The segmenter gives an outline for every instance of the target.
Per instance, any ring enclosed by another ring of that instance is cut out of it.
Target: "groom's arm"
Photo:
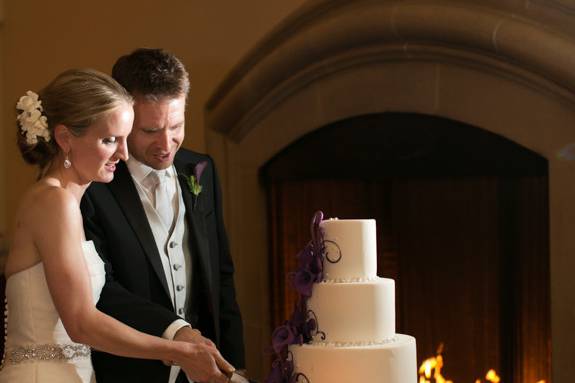
[[[113,226],[111,222],[103,223],[97,209],[113,208],[109,206],[103,207],[95,205],[95,199],[91,194],[91,190],[87,190],[81,203],[86,239],[93,241],[98,253],[105,263],[106,273],[106,281],[96,307],[103,312],[140,331],[153,335],[162,336],[164,332],[171,324],[180,319],[174,312],[158,304],[132,293],[114,278],[114,272],[111,260],[111,256],[123,256],[119,254],[114,254],[107,237],[105,228]]]

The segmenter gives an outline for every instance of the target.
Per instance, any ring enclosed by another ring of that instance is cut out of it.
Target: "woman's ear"
[[[70,150],[70,144],[71,132],[66,126],[62,124],[58,124],[54,129],[54,137],[56,142],[61,149],[64,153],[68,153]]]

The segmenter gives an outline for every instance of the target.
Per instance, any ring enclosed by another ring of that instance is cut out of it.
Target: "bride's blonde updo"
[[[25,161],[31,164],[38,165],[42,174],[61,150],[54,139],[53,131],[55,127],[60,124],[67,126],[74,135],[81,136],[89,126],[101,117],[124,103],[133,104],[132,96],[118,83],[108,75],[92,69],[71,69],[60,74],[39,93],[38,101],[42,104],[38,109],[45,118],[47,124],[46,128],[37,128],[36,132],[44,132],[44,136],[32,134],[32,139],[20,119],[21,111],[19,115],[17,139],[18,146]],[[22,111],[20,101],[17,108]],[[29,95],[34,93],[29,91]]]

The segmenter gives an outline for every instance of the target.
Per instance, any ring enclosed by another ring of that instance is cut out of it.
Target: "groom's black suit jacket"
[[[106,263],[106,282],[97,306],[100,310],[145,333],[161,336],[170,323],[179,318],[174,311],[161,262],[152,232],[137,191],[125,162],[119,162],[113,182],[107,184],[93,183],[86,192],[81,205],[87,239],[93,240],[100,255]],[[244,353],[241,317],[235,296],[233,277],[234,270],[223,222],[220,186],[211,157],[180,148],[174,162],[179,178],[189,231],[189,245],[192,258],[192,299],[186,318],[192,325],[214,341],[225,358],[237,368],[244,368]],[[93,350],[92,357],[98,383],[168,382],[169,370],[162,362],[118,357]],[[186,179],[200,161],[208,161],[200,180],[202,192],[196,197],[190,191]]]

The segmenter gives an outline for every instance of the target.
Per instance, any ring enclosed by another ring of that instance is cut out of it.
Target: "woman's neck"
[[[89,186],[91,182],[90,180],[82,180],[78,173],[73,167],[69,168],[65,168],[63,164],[59,164],[55,160],[49,167],[42,178],[54,186],[61,187],[72,193],[78,201],[79,204],[84,193]]]

